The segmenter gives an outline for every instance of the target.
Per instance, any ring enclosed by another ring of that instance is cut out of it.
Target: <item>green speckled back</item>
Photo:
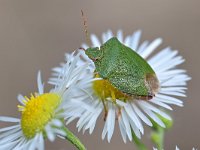
[[[130,48],[126,46],[119,42],[118,38],[113,37],[100,47],[99,54],[100,58],[95,61],[94,61],[96,68],[96,70],[102,78],[109,80],[113,86],[120,90],[124,93],[131,95],[138,96],[148,96],[149,94],[153,94],[152,92],[151,85],[149,85],[151,81],[149,83],[147,76],[151,78],[148,79],[156,78],[152,80],[154,81],[158,81],[157,80],[155,73],[148,63],[139,55],[134,51]]]

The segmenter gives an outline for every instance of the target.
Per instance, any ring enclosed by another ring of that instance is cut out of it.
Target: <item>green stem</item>
[[[72,143],[78,150],[86,150],[85,146],[81,143],[81,142],[70,130],[65,127],[65,128],[62,129],[66,132],[65,140],[66,139]]]
[[[151,135],[151,139],[154,144],[155,144],[157,149],[159,150],[163,150],[164,148],[164,140],[165,132],[172,127],[173,123],[173,120],[169,120],[163,117],[158,114],[157,116],[160,118],[165,125],[166,127],[164,128],[162,127],[152,120],[153,126],[153,130]]]
[[[155,144],[158,150],[163,150],[164,148],[164,138],[165,130],[164,129],[160,127],[161,128],[158,128],[154,131],[153,132],[151,138],[152,140]]]
[[[132,134],[133,140],[138,149],[139,150],[148,150],[146,146],[144,146],[146,145],[142,143],[140,138],[139,140],[138,138],[134,133],[132,130]]]

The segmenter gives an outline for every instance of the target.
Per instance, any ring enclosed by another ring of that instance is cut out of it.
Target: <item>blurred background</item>
[[[0,115],[19,117],[20,113],[17,110],[17,101],[16,96],[20,93],[29,96],[30,93],[36,91],[36,79],[37,71],[41,70],[44,81],[47,81],[51,73],[51,68],[57,66],[59,63],[64,61],[64,53],[73,51],[80,47],[81,43],[86,42],[80,10],[83,9],[88,20],[89,32],[95,34],[100,37],[101,33],[111,29],[115,32],[119,29],[123,29],[125,35],[131,34],[136,30],[140,29],[143,31],[142,40],[153,40],[158,37],[162,37],[164,41],[157,51],[163,47],[170,46],[174,49],[178,49],[180,54],[186,59],[185,63],[179,67],[186,69],[192,78],[189,84],[187,93],[188,97],[183,99],[185,105],[183,108],[175,107],[171,114],[174,118],[174,127],[166,133],[165,146],[166,150],[173,150],[177,144],[183,150],[190,149],[194,146],[200,148],[200,128],[200,102],[199,98],[200,74],[198,65],[200,65],[200,52],[199,48],[200,40],[200,1],[198,0],[139,0],[103,0],[99,1],[91,0],[36,0],[32,1],[22,0],[0,0]],[[101,140],[101,136],[103,119],[101,117],[92,135],[78,133],[73,122],[69,127],[82,141],[89,150],[109,150],[113,149],[118,150],[122,149],[129,150],[135,149],[133,143],[129,142],[125,144],[123,142],[117,126],[110,144]],[[56,143],[47,142],[46,149],[51,150],[74,150],[75,148],[69,143],[62,140],[57,140]],[[148,146],[150,150],[153,146],[149,140],[149,131],[147,127],[143,140]],[[47,84],[46,92],[50,88]]]

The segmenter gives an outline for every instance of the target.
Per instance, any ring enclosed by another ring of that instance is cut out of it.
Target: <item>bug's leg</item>
[[[111,92],[111,97],[113,101],[113,103],[117,104],[116,103],[116,98],[115,94],[113,90],[109,91]],[[118,120],[118,119],[121,115],[121,109],[122,108],[118,107],[118,112],[117,113],[116,120]]]
[[[116,99],[115,94],[113,90],[111,90],[111,97],[114,103],[116,103]]]
[[[103,98],[102,101],[104,109],[105,114],[104,115],[104,121],[106,121],[108,113],[108,111],[107,107],[105,103],[105,100]]]
[[[121,116],[121,107],[118,107],[118,110],[116,120],[118,120]]]
[[[94,75],[95,77],[99,77],[99,75],[97,71],[94,71]]]
[[[107,106],[106,106],[105,102],[105,98],[104,94],[105,96],[104,91],[102,91],[102,95],[103,95],[102,101],[104,109],[105,114],[104,115],[104,120],[105,122],[107,117],[108,111]]]
[[[145,96],[137,96],[135,97],[139,100],[143,100],[147,101],[152,99],[155,95],[149,95]]]

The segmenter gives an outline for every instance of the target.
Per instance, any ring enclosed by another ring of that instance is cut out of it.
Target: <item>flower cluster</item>
[[[77,94],[73,93],[83,93],[80,89],[85,86],[84,84],[90,81],[85,80],[81,77],[86,73],[85,68],[89,64],[80,65],[79,64],[77,68],[77,63],[80,57],[78,53],[76,56],[72,55],[73,59],[67,62],[63,67],[62,73],[66,75],[64,77],[60,75],[57,79],[57,83],[55,83],[55,87],[45,94],[44,89],[44,83],[42,83],[40,71],[38,74],[37,81],[38,89],[38,93],[31,94],[30,98],[19,95],[17,100],[22,104],[18,106],[21,115],[21,119],[9,117],[0,116],[0,121],[14,123],[15,125],[7,127],[0,129],[0,149],[4,150],[5,149],[20,150],[35,149],[44,150],[44,138],[54,141],[56,136],[65,137],[67,133],[63,131],[65,117],[68,115],[67,104],[67,99],[72,99],[81,100],[82,98],[80,94],[77,98]]]
[[[108,81],[103,79],[99,79],[99,77],[94,75],[95,67],[94,63],[86,56],[84,51],[81,52],[82,56],[85,60],[91,64],[88,68],[89,77],[93,75],[96,80],[92,84],[90,87],[84,89],[87,94],[88,92],[88,97],[87,97],[81,101],[68,101],[69,105],[70,114],[68,117],[68,123],[77,118],[78,118],[77,126],[78,130],[83,129],[83,132],[89,128],[89,134],[93,132],[96,122],[101,113],[107,108],[106,117],[102,135],[103,140],[107,134],[107,139],[110,143],[111,138],[113,134],[116,120],[117,119],[122,137],[125,143],[127,136],[130,141],[132,140],[132,129],[139,139],[144,132],[144,129],[142,124],[142,120],[146,125],[152,126],[151,119],[161,126],[165,128],[165,124],[161,121],[157,115],[158,114],[167,119],[171,120],[170,116],[161,109],[159,107],[167,109],[172,111],[171,105],[183,106],[183,102],[178,98],[173,97],[185,97],[186,83],[191,78],[187,75],[185,70],[174,68],[184,62],[184,59],[178,55],[178,50],[173,50],[169,47],[163,49],[154,56],[150,56],[162,42],[162,38],[155,39],[153,42],[145,41],[140,44],[141,31],[137,31],[131,35],[123,39],[123,34],[121,30],[117,32],[116,37],[120,42],[134,50],[147,61],[154,70],[157,76],[160,83],[160,88],[158,94],[152,99],[148,101],[143,100],[134,98],[130,98],[125,95],[111,85]],[[112,32],[108,31],[102,35],[102,43],[95,35],[91,35],[92,47],[100,47],[104,43],[114,36]],[[53,69],[55,75],[61,73],[63,66]],[[66,61],[68,61],[71,55],[66,54]],[[88,45],[84,44],[81,46],[85,49],[88,48]],[[56,80],[57,76],[50,80]],[[79,64],[83,63],[82,59]]]
[[[175,150],[180,150],[179,147],[176,146]],[[153,150],[159,150],[157,148],[153,148]],[[197,149],[193,147],[192,150],[197,150]]]
[[[171,121],[171,117],[165,112],[172,109],[171,105],[184,106],[180,98],[185,96],[186,84],[190,79],[185,70],[175,68],[184,62],[184,59],[178,55],[178,50],[173,50],[169,47],[163,49],[155,55],[152,54],[162,42],[162,38],[158,38],[151,42],[148,41],[140,42],[141,31],[136,31],[131,35],[124,38],[121,30],[116,33],[117,39],[122,43],[133,50],[143,58],[154,70],[159,81],[159,89],[155,96],[149,100],[145,100],[140,97],[136,97],[125,94],[114,86],[107,80],[99,76],[96,72],[96,68],[94,62],[87,56],[83,50],[70,54],[66,54],[66,62],[53,69],[52,77],[48,80],[54,87],[48,92],[44,92],[44,84],[41,79],[40,71],[37,78],[38,91],[28,97],[20,95],[17,97],[20,104],[18,108],[21,113],[21,119],[16,118],[0,116],[0,121],[14,123],[14,125],[0,129],[0,149],[9,149],[22,150],[29,149],[33,150],[35,149],[44,150],[44,139],[48,139],[53,142],[56,137],[66,137],[68,133],[63,128],[73,120],[78,119],[77,125],[78,131],[83,130],[84,133],[88,129],[90,134],[94,131],[98,119],[104,112],[104,125],[102,133],[102,139],[107,138],[109,143],[114,132],[115,124],[118,123],[123,141],[133,140],[133,134],[140,138],[144,131],[143,122],[149,126],[153,126],[152,121],[164,128],[166,126],[160,118],[161,117]],[[115,36],[111,31],[102,34],[102,40],[99,40],[96,35],[91,35],[92,47],[99,47],[111,38]],[[86,49],[90,46],[82,44],[83,49]]]

